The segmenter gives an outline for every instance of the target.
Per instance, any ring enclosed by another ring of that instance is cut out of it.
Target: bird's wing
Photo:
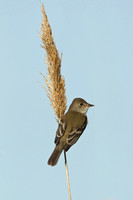
[[[65,131],[66,131],[67,125],[62,119],[61,121],[56,132],[56,136],[54,141],[56,145],[60,142],[60,138],[64,135]]]
[[[69,151],[68,150],[72,145],[76,143],[79,138],[82,134],[86,127],[88,122],[87,119],[87,118],[86,116],[84,122],[80,128],[74,129],[70,132],[67,139],[67,143],[65,147],[65,151]]]

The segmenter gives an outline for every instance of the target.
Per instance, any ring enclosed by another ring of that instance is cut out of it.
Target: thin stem
[[[67,183],[69,196],[69,200],[71,200],[71,196],[70,185],[69,178],[68,167],[66,153],[64,149],[64,153],[65,165],[66,169]]]

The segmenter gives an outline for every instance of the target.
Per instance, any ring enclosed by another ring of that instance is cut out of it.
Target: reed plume
[[[59,123],[63,117],[64,114],[66,109],[66,101],[67,103],[65,92],[66,92],[65,85],[65,81],[62,75],[61,74],[61,66],[62,54],[60,58],[59,55],[59,54],[53,39],[52,32],[47,16],[45,12],[44,6],[42,3],[42,16],[43,18],[41,22],[41,32],[40,37],[42,40],[42,44],[43,42],[42,48],[44,48],[46,52],[45,59],[45,61],[47,65],[48,77],[41,73],[44,79],[47,86],[47,89],[43,84],[42,86],[45,90],[50,100],[51,104],[57,118],[57,122]],[[66,156],[66,152],[64,151],[65,164],[66,170],[67,181],[69,196],[69,200],[71,200],[70,184],[69,181],[68,168]]]
[[[54,39],[52,35],[52,32],[44,7],[43,3],[41,9],[42,13],[41,30],[40,39],[41,37],[42,43],[43,43],[42,48],[44,48],[46,52],[45,59],[45,61],[47,65],[48,76],[47,77],[43,74],[41,73],[44,79],[47,86],[47,89],[43,84],[42,86],[45,90],[49,98],[53,109],[57,118],[58,123],[62,118],[65,112],[66,108],[66,99],[65,90],[66,92],[65,85],[65,81],[62,75],[61,74],[61,66],[62,54],[61,57],[60,57],[54,41]]]

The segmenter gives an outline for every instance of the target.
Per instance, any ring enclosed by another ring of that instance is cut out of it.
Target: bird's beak
[[[88,108],[93,106],[95,105],[89,104],[88,103]]]

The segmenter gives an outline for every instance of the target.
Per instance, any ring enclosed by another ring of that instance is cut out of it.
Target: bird
[[[72,145],[74,145],[82,134],[86,127],[88,123],[87,115],[86,114],[88,110],[90,107],[94,106],[94,105],[87,103],[84,99],[80,98],[75,98],[69,107],[68,111],[64,115],[58,126],[56,133],[56,136],[54,142],[56,146],[48,161],[48,165],[53,166],[55,166],[56,165],[63,150],[66,152],[67,152]]]

